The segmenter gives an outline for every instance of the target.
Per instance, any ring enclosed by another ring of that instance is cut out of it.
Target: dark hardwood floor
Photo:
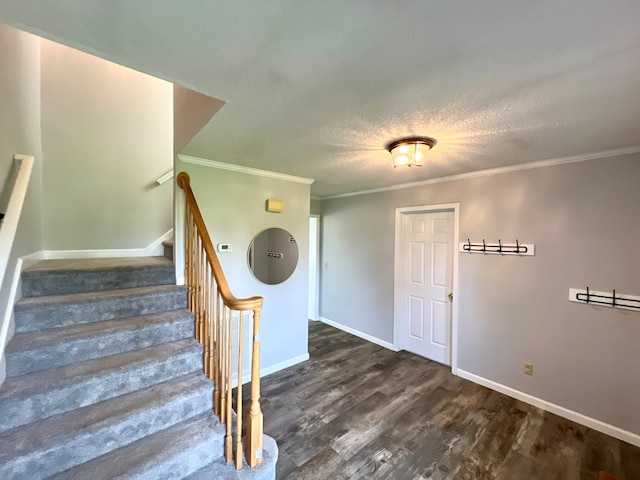
[[[605,435],[452,375],[449,368],[406,352],[393,352],[318,322],[310,322],[309,346],[310,360],[262,379],[262,405],[265,421],[264,431],[276,439],[280,450],[277,471],[277,479],[440,479],[473,480],[487,479],[518,480],[554,479],[563,480],[597,480],[602,470],[622,480],[640,480],[640,449]]]

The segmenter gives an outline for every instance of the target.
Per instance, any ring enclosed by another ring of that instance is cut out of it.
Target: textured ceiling
[[[591,153],[640,145],[640,2],[633,0],[562,0],[543,2],[515,2],[511,0],[479,2],[425,1],[239,1],[231,2],[150,0],[73,2],[44,2],[33,0],[2,0],[0,20],[32,32],[174,82],[227,102],[182,152],[190,155],[316,179],[311,193],[322,196],[383,187],[490,168]],[[433,136],[439,142],[429,154],[423,168],[394,169],[384,147],[390,140],[413,134]]]

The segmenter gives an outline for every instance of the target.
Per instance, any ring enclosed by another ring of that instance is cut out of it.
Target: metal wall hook
[[[586,290],[586,303],[589,303],[590,299],[590,295],[589,288],[587,285]]]
[[[615,297],[616,292],[615,289],[613,289],[612,294],[612,307],[615,307],[616,303],[615,304],[616,296]]]

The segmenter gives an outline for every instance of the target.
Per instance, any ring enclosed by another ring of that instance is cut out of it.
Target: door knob
[[[449,293],[448,296],[449,300],[452,301],[453,299],[453,293]]]

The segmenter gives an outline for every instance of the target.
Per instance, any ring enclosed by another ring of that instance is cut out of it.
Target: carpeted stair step
[[[202,371],[202,347],[194,340],[181,340],[135,351],[119,354],[17,377],[8,378],[0,390],[0,432],[82,407],[157,384],[164,381],[194,372]]]
[[[17,376],[129,351],[178,340],[194,338],[194,316],[189,310],[181,309],[140,316],[70,326],[34,332],[28,332],[15,335],[6,348],[7,376]]]
[[[166,240],[162,242],[162,244],[164,248],[164,256],[172,261],[173,261],[174,257],[174,241],[175,240],[171,239],[170,240]]]
[[[70,259],[66,260],[47,260],[39,262],[22,272],[22,297],[28,297],[50,295],[57,295],[148,286],[175,284],[175,272],[173,263],[164,257],[141,257],[135,258]]]
[[[237,480],[275,480],[277,458],[278,456],[278,448],[274,439],[263,434],[263,458],[262,463],[251,469],[244,461],[242,470],[236,470],[233,463],[227,464],[223,456],[220,457],[210,464],[187,477],[187,480],[209,480],[214,479]]]
[[[57,480],[88,480],[142,479],[155,480],[181,479],[199,470],[221,456],[223,451],[224,427],[213,414],[209,411],[154,434],[51,477]]]
[[[205,376],[199,373],[192,373],[154,386],[52,417],[42,421],[11,430],[0,435],[0,444],[5,445],[0,452],[0,478],[23,479],[44,478],[63,471],[107,453],[212,409],[213,385]],[[92,474],[84,478],[98,478]],[[219,439],[220,447],[223,440]]]
[[[14,309],[15,327],[16,333],[21,333],[65,326],[148,314],[171,310],[187,308],[187,288],[183,286],[166,285],[162,286],[143,287],[95,292],[27,298],[20,299],[16,304]]]

